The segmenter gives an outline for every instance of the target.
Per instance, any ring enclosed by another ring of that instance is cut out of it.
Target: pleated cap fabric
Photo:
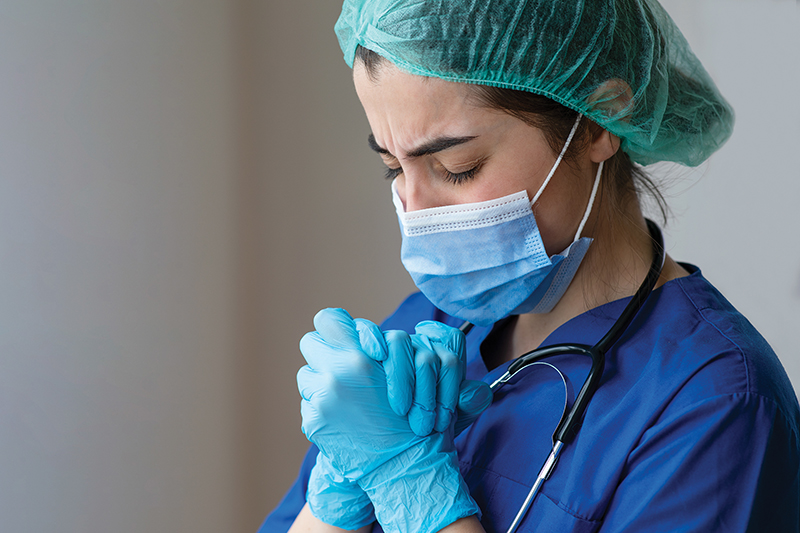
[[[358,45],[370,49],[410,73],[455,81],[527,91],[545,96],[585,115],[622,139],[621,147],[635,162],[645,165],[661,161],[672,161],[691,166],[699,165],[724,144],[732,132],[734,116],[731,106],[727,103],[671,18],[656,0],[346,0],[335,28],[346,62],[352,67]]]

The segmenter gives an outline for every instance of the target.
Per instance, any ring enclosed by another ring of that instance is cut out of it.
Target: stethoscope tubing
[[[574,354],[589,356],[592,360],[591,369],[572,407],[562,420],[554,436],[554,441],[569,442],[573,439],[588,404],[599,385],[603,373],[606,353],[619,339],[628,328],[658,282],[665,259],[663,238],[657,225],[648,219],[647,224],[653,243],[653,258],[647,275],[618,318],[605,335],[593,346],[582,344],[559,344],[538,348],[524,354],[513,361],[504,374],[490,386],[494,392],[507,383],[518,373],[529,365],[541,360],[559,355]],[[472,329],[473,325],[465,321],[459,328],[466,334]]]
[[[519,357],[510,364],[506,372],[491,384],[491,388],[494,393],[525,368],[547,358],[568,354],[589,356],[592,360],[591,368],[572,407],[568,412],[565,410],[553,435],[553,447],[523,505],[520,509],[507,532],[512,533],[516,530],[545,480],[549,478],[565,445],[575,438],[587,407],[598,387],[603,373],[606,353],[621,337],[631,324],[658,282],[665,260],[663,237],[657,225],[648,219],[647,223],[653,244],[653,258],[647,275],[616,321],[605,335],[593,346],[582,344],[558,344],[535,349]],[[465,322],[459,327],[465,335],[474,327],[470,322]]]

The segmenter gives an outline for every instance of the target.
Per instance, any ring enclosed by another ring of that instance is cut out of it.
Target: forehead
[[[475,135],[475,129],[485,127],[497,113],[478,105],[470,85],[410,74],[385,61],[371,78],[363,66],[358,61],[354,67],[354,81],[357,92],[377,142],[396,155],[401,154],[422,142],[441,136],[464,136]]]

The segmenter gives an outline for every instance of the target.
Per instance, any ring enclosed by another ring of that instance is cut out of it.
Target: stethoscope
[[[657,225],[648,219],[647,224],[653,243],[653,258],[648,274],[619,317],[602,339],[592,346],[581,344],[558,344],[535,349],[514,360],[503,375],[490,385],[494,393],[522,370],[535,364],[544,364],[558,371],[566,387],[565,378],[558,369],[541,360],[559,355],[585,355],[591,357],[592,363],[590,370],[571,409],[567,411],[566,404],[560,421],[553,435],[553,445],[549,456],[542,467],[532,488],[507,532],[513,533],[521,522],[543,483],[551,474],[564,446],[572,441],[577,434],[585,410],[598,387],[604,369],[605,355],[609,349],[626,331],[656,285],[661,273],[665,258],[662,234]],[[472,323],[466,322],[459,328],[466,334],[472,329]]]

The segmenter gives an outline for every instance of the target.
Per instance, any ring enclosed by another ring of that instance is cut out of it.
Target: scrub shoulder
[[[548,530],[575,531],[706,531],[719,530],[798,531],[800,491],[800,440],[797,435],[800,412],[792,386],[776,355],[756,330],[695,268],[687,265],[692,275],[668,282],[653,294],[629,330],[608,354],[602,383],[589,406],[577,439],[565,448],[558,465],[526,517]],[[545,369],[534,371],[500,390],[491,406],[457,442],[463,474],[483,512],[486,530],[503,530],[518,509],[505,502],[522,500],[549,450],[549,439],[565,401],[558,378]],[[558,328],[542,345],[571,342],[592,344],[606,332],[626,304],[626,299],[592,309]],[[507,364],[487,372],[480,359],[480,331],[468,344],[469,378],[491,381],[504,372]],[[588,361],[566,357],[555,362],[575,393],[586,375]],[[532,460],[519,461],[521,452]]]
[[[691,275],[669,281],[654,292],[656,307],[648,306],[642,314],[655,312],[656,316],[650,318],[643,323],[639,319],[631,326],[652,333],[653,350],[667,350],[682,359],[682,366],[703,364],[712,375],[710,381],[717,385],[695,395],[685,394],[695,399],[716,394],[747,392],[764,396],[780,405],[789,407],[789,417],[796,416],[797,398],[787,374],[772,348],[757,330],[703,275],[701,270],[692,264],[680,263]],[[415,325],[422,320],[436,320],[455,327],[463,322],[434,307],[420,292],[414,292],[382,324],[382,329],[398,329],[413,333]],[[587,323],[591,326],[583,341],[591,345],[596,339],[590,337],[591,332],[613,322],[627,302],[626,298],[597,307],[567,322],[541,345],[575,341],[575,332],[586,331]],[[468,338],[468,357],[475,371],[475,358],[480,356],[480,344],[493,329],[476,327]],[[644,339],[639,339],[637,347],[644,348]],[[469,379],[483,379],[473,372]],[[619,344],[625,345],[627,337],[623,337]],[[722,376],[734,382],[721,380]],[[722,366],[727,370],[719,374]]]

